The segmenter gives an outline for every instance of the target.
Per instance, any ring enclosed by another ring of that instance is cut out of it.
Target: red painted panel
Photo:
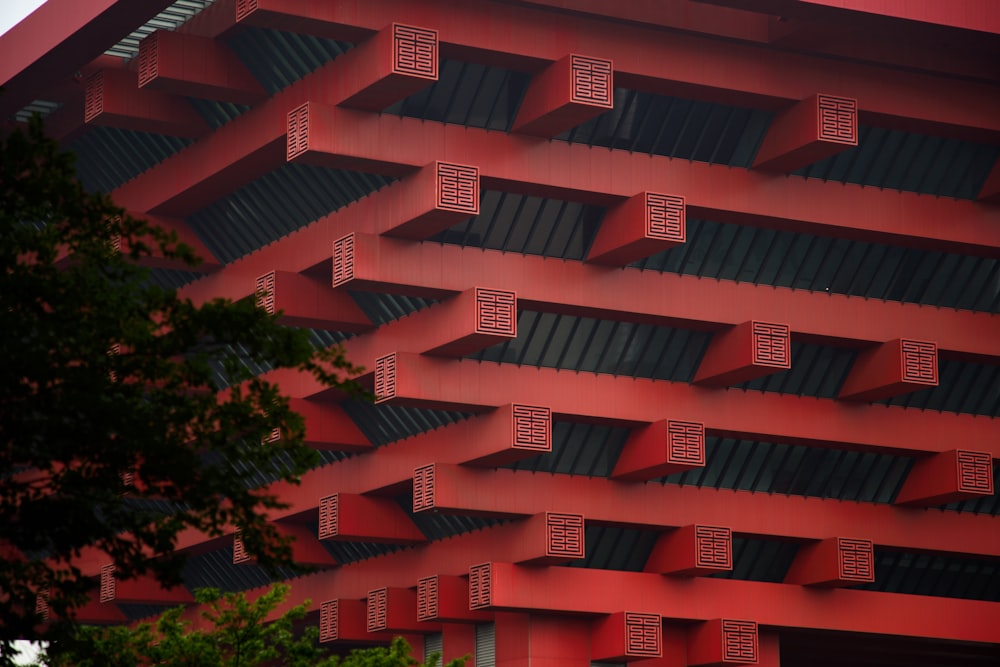
[[[993,495],[993,459],[996,453],[961,449],[945,451],[929,456],[922,457],[916,460],[896,498],[895,503],[901,505],[934,506],[969,499]],[[947,442],[962,441],[962,437],[953,437]]]
[[[937,343],[902,338],[889,341],[881,345],[861,351],[841,389],[839,398],[853,400],[874,401],[938,385]]]

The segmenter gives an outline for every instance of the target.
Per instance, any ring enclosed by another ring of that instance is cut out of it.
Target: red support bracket
[[[140,42],[138,56],[138,87],[176,95],[249,105],[253,105],[267,97],[267,92],[226,43],[213,39],[169,30],[156,30]]]
[[[785,583],[825,587],[843,587],[874,582],[874,560],[873,543],[869,540],[836,537],[800,546],[795,559],[785,577]]]
[[[392,498],[374,497],[348,493],[335,493],[320,499],[318,537],[322,540],[351,541],[398,544],[414,544],[426,542],[427,539],[402,508]]]
[[[341,641],[373,643],[384,643],[390,641],[392,637],[391,633],[370,633],[367,629],[367,608],[365,600],[339,598],[325,601],[320,604],[319,623],[320,634],[319,641],[323,643]]]
[[[757,664],[759,659],[758,627],[756,622],[751,621],[724,619],[714,619],[702,623],[690,629],[688,635],[688,665],[695,666],[750,664]]]
[[[778,115],[772,123],[755,158],[754,168],[783,172],[791,172],[858,145],[858,105],[856,99],[820,94],[804,99]]]
[[[585,533],[584,518],[582,514],[553,512],[547,512],[530,517],[521,523],[521,535],[516,541],[525,546],[525,552],[518,558],[514,559],[515,563],[539,565],[553,565],[583,559],[585,555]]]
[[[448,162],[437,161],[424,167],[408,178],[401,185],[398,201],[399,209],[392,225],[382,229],[382,234],[415,240],[423,240],[479,214],[480,206],[480,176],[478,167]]]
[[[894,503],[898,505],[931,506],[992,495],[994,491],[993,460],[989,453],[962,449],[946,451],[916,460]]]
[[[583,559],[585,554],[584,523],[583,515],[570,513],[544,512],[518,522],[517,527],[513,529],[511,543],[514,547],[512,562],[527,565],[557,565],[573,560]],[[476,603],[477,596],[482,597],[483,592],[477,581],[482,581],[483,572],[471,568],[470,576],[470,609],[479,609],[489,605]],[[489,577],[489,571],[484,574]]]
[[[317,568],[329,568],[338,565],[337,561],[325,548],[308,526],[299,523],[283,522],[274,524],[274,526],[280,536],[291,540],[292,558],[296,563]],[[255,556],[248,551],[242,538],[241,532],[238,528],[233,535],[233,564],[244,564],[257,562]]]
[[[662,534],[657,540],[644,568],[645,572],[656,572],[679,575],[708,575],[732,570],[732,531],[729,527],[702,525],[689,525]]]
[[[896,339],[863,351],[859,354],[839,394],[840,399],[864,401],[875,401],[938,385],[938,354],[936,342]]]
[[[181,585],[168,589],[164,588],[156,579],[150,576],[141,576],[125,580],[118,580],[115,573],[117,568],[111,563],[102,567],[100,575],[99,602],[103,603],[170,604],[184,604],[194,602],[194,598],[186,588]]]
[[[438,35],[437,30],[394,23],[380,31],[357,47],[356,65],[348,71],[348,76],[353,79],[347,85],[357,91],[340,102],[344,106],[372,111],[380,111],[388,106],[417,92],[438,80],[439,61],[438,52]]]
[[[474,611],[469,608],[469,583],[466,577],[451,575],[435,575],[421,578],[417,586],[417,619],[422,622],[434,621],[438,622],[477,623],[488,622],[493,619],[493,614],[488,612]]]
[[[186,138],[197,138],[209,133],[210,129],[206,122],[184,98],[152,90],[140,90],[137,86],[137,74],[124,70],[103,69],[88,77],[85,84],[84,122],[88,124],[110,126],[123,129],[148,132]]]
[[[349,452],[359,452],[371,450],[373,445],[339,404],[319,400],[291,398],[288,406],[303,417],[305,424],[305,444],[313,449]]]
[[[578,125],[613,108],[613,64],[611,60],[575,54],[570,54],[551,64],[533,77],[514,123],[513,132],[549,138]]]
[[[518,404],[507,404],[479,417],[476,421],[476,435],[462,451],[459,463],[489,467],[496,467],[541,454],[551,452],[551,412],[547,407]],[[429,498],[434,498],[431,491]]]
[[[694,380],[695,384],[722,387],[740,383],[789,369],[791,365],[790,327],[785,324],[754,321],[749,321],[715,334],[700,364]]]
[[[685,200],[682,196],[648,192],[643,192],[608,210],[588,253],[587,262],[616,266],[623,266],[683,243],[686,239],[686,209]]]
[[[196,266],[191,266],[177,260],[164,258],[158,247],[152,249],[152,256],[142,261],[143,265],[155,268],[169,268],[201,273],[212,273],[221,269],[223,264],[197,235],[186,221],[182,219],[158,216],[154,216],[147,213],[133,212],[132,216],[139,219],[144,219],[151,224],[162,228],[167,231],[176,233],[179,241],[191,247],[196,255],[203,261]]]
[[[615,479],[634,481],[645,481],[678,472],[705,467],[705,425],[700,422],[672,420],[661,420],[648,425],[632,429],[613,471],[611,477]]]
[[[412,588],[382,587],[369,592],[366,605],[366,628],[370,633],[389,632],[394,634],[401,633],[428,633],[441,631],[441,624],[436,622],[427,622],[419,620],[417,614],[418,609],[417,592]]]
[[[346,292],[333,290],[325,281],[301,274],[283,271],[271,271],[257,277],[253,284],[257,305],[271,314],[281,313],[281,323],[288,326],[323,329],[353,333],[360,333],[372,330],[374,326],[357,304]]]
[[[596,661],[625,662],[663,657],[662,619],[659,614],[624,611],[612,614],[593,622],[591,633],[591,660]]]

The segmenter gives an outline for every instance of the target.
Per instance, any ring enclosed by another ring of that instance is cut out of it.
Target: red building
[[[367,368],[378,402],[338,401],[298,378],[282,378],[326,463],[282,493],[292,507],[273,519],[297,540],[298,557],[322,570],[290,581],[296,599],[309,598],[324,641],[356,646],[404,634],[420,649],[475,655],[475,667],[592,665],[993,666],[1000,661],[1000,507],[995,484],[1000,444],[1000,7],[990,0],[679,0],[606,2],[596,0],[51,0],[0,40],[0,112],[5,117],[43,110],[49,130],[79,154],[80,178],[134,212],[176,229],[205,255],[204,276],[157,268],[154,277],[190,296],[244,298],[265,287],[290,325],[312,328],[317,344],[344,341],[350,360]],[[235,541],[190,542],[189,585],[249,591],[269,583]],[[173,601],[142,581],[115,584],[108,573],[92,620],[135,620]]]

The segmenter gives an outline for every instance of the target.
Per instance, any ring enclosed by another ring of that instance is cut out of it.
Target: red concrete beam
[[[319,628],[320,632],[319,641],[323,643],[340,641],[347,642],[384,643],[390,641],[392,637],[392,633],[370,633],[367,629],[367,606],[365,600],[339,598],[323,601],[319,606]]]
[[[197,235],[191,227],[185,220],[160,216],[155,216],[137,212],[129,212],[133,217],[146,220],[150,224],[176,234],[178,241],[190,247],[201,262],[195,266],[180,263],[176,260],[163,258],[158,248],[154,248],[152,256],[144,261],[145,265],[157,268],[171,268],[206,274],[215,272],[221,269],[223,264]]]
[[[629,270],[611,272],[577,263],[497,251],[436,244],[410,244],[356,232],[341,252],[339,245],[332,255],[335,283],[353,290],[385,291],[440,299],[474,285],[495,281],[516,292],[521,309],[650,324],[715,331],[753,319],[787,323],[798,341],[853,347],[879,343],[906,335],[935,341],[947,357],[994,364],[1000,357],[1000,348],[992,342],[1000,338],[1000,320],[994,315],[790,289],[664,273]],[[325,230],[318,228],[313,232],[287,238],[286,251],[294,255],[321,240]],[[366,216],[374,209],[361,205],[350,214],[330,220],[350,222]],[[313,259],[330,261],[330,251],[312,249]],[[197,283],[206,287],[216,281],[214,277]]]
[[[868,0],[751,0],[694,0],[698,2],[708,2],[777,15],[824,19],[835,18],[841,20],[857,19],[862,14],[960,29],[1000,35],[1000,14],[996,10],[996,5],[989,0],[953,0],[947,4],[931,3],[915,3],[904,0],[891,0],[873,3]]]
[[[728,330],[714,335],[700,363],[693,382],[707,386],[722,387],[740,383],[786,370],[791,369],[791,350],[790,327],[786,324],[769,322],[749,321],[737,325]]]
[[[572,560],[581,560],[585,557],[584,518],[582,514],[565,512],[553,512],[547,511],[517,522],[512,530],[512,538],[514,542],[513,562],[532,565],[557,565],[566,563]]]
[[[397,101],[415,93],[438,80],[439,61],[437,31],[421,27],[394,23],[364,42],[363,47],[367,51],[366,56],[350,74],[357,81],[353,86],[357,91],[345,99],[342,104],[349,107],[379,111]]]
[[[605,216],[587,255],[587,262],[617,266],[623,266],[686,242],[686,210],[684,197],[650,192],[643,192],[610,209]]]
[[[677,575],[708,575],[732,570],[732,530],[724,526],[698,525],[688,525],[667,532],[659,536],[645,565],[643,571]]]
[[[558,59],[533,77],[513,123],[513,132],[541,137],[551,138],[613,108],[613,62],[607,59],[575,54],[571,54]]]
[[[381,234],[416,240],[423,240],[479,214],[480,198],[479,169],[474,166],[437,161],[424,167],[403,181],[394,193],[396,206],[381,227]],[[331,114],[312,104],[307,104],[289,113],[289,160],[302,161],[323,166],[321,157],[324,144],[336,130],[325,125]],[[296,160],[297,155],[305,156]],[[363,168],[369,165],[357,165]]]
[[[995,456],[992,452],[956,449],[943,451],[932,456],[921,457],[914,464],[895,500],[896,505],[931,506],[994,495],[993,462]],[[960,437],[955,437],[947,442],[973,442]],[[981,447],[985,442],[975,444]]]
[[[641,191],[659,191],[664,183],[670,183],[672,191],[684,193],[688,215],[715,221],[983,256],[1000,257],[999,210],[978,203],[811,179],[791,179],[760,171],[632,153],[624,150],[593,150],[587,145],[556,142],[411,118],[371,114],[309,103],[310,128],[314,122],[323,128],[316,140],[311,128],[308,148],[295,159],[311,163],[399,176],[436,160],[479,166],[482,186],[508,192],[563,199],[604,206],[617,204]],[[939,225],[945,217],[954,221],[950,226]]]
[[[596,614],[615,613],[635,600],[643,600],[648,609],[670,619],[697,621],[752,618],[761,626],[865,633],[995,643],[1000,611],[994,602],[844,589],[818,590],[785,584],[708,578],[673,578],[656,574],[562,567],[537,568],[496,561],[470,567],[470,603],[474,608],[526,612]],[[689,642],[688,661],[692,657]]]
[[[181,216],[188,215],[282,165],[287,151],[288,111],[311,100],[327,104],[339,104],[358,95],[381,81],[360,78],[363,73],[373,73],[370,60],[382,61],[383,40],[369,40],[306,76],[271,98],[117,189],[111,196],[121,205],[134,210]],[[430,84],[429,79],[418,75],[421,85]],[[394,88],[401,96],[407,94],[406,89]],[[378,70],[372,76],[382,77]]]
[[[662,419],[664,406],[690,420],[704,422],[709,433],[736,438],[890,453],[898,455],[943,451],[957,438],[979,443],[994,457],[1000,458],[1000,424],[978,416],[925,411],[917,412],[894,406],[864,406],[828,400],[768,392],[752,393],[706,389],[684,383],[597,374],[572,374],[553,369],[481,362],[438,359],[398,352],[395,356],[392,378],[395,405],[418,406],[477,412],[509,403],[515,399],[530,404],[547,403],[556,419],[634,427]],[[315,391],[303,383],[286,385],[281,383],[288,392]]]
[[[592,525],[625,526],[650,530],[672,530],[694,525],[727,527],[735,535],[802,542],[818,542],[832,535],[849,535],[889,549],[913,552],[960,554],[991,558],[1000,557],[1000,531],[994,530],[993,517],[963,513],[929,513],[880,504],[867,504],[829,499],[672,485],[619,483],[614,480],[557,474],[546,476],[544,484],[539,484],[537,474],[528,471],[500,470],[478,470],[452,464],[436,463],[433,489],[427,499],[438,513],[505,518],[531,516],[549,509],[571,508],[582,513]],[[722,549],[705,554],[722,554]]]
[[[366,603],[366,628],[369,633],[423,633],[440,632],[441,627],[440,623],[419,620],[417,616],[417,592],[411,588],[391,587],[383,587],[369,591]]]
[[[336,560],[325,548],[314,533],[304,524],[289,522],[274,522],[273,526],[282,538],[291,540],[292,560],[301,565],[316,568],[331,568],[338,564]],[[255,563],[256,558],[247,548],[242,538],[241,531],[237,530],[233,535],[233,564]]]
[[[102,604],[112,603],[119,604],[127,603],[146,604],[182,604],[194,602],[194,598],[184,586],[177,586],[168,589],[163,587],[153,576],[142,576],[120,581],[115,576],[116,567],[112,564],[107,564],[101,568],[100,577],[99,600]]]
[[[547,407],[519,404],[507,404],[476,418],[476,439],[465,446],[460,457],[463,464],[490,467],[502,466],[516,461],[551,452],[551,412]],[[413,481],[433,485],[434,472],[434,463],[415,469]],[[418,503],[418,498],[425,497],[414,488],[414,511],[434,509],[433,504]]]
[[[505,667],[590,667],[590,636],[591,624],[588,619],[542,614],[508,613],[497,613],[494,620],[495,642],[495,664]]]
[[[624,611],[612,614],[593,622],[590,641],[592,661],[624,662],[663,657],[662,619],[658,614],[629,611]]]
[[[54,82],[68,80],[120,40],[171,4],[173,0],[154,0],[138,3],[131,0],[49,0],[2,36],[4,57],[0,59],[0,84],[5,88],[0,100],[0,118],[8,117],[36,99],[45,99]]]
[[[783,172],[791,172],[842,152],[858,145],[857,100],[849,98],[818,94],[801,101],[779,114],[771,124],[754,160],[753,168]]]
[[[449,357],[461,357],[517,336],[516,294],[510,291],[480,287],[472,287],[451,298],[403,318],[384,324],[369,334],[350,339],[343,343],[346,358],[354,364],[366,368],[366,374],[378,373],[380,365],[384,368],[387,354],[394,354],[397,349],[434,356]],[[387,400],[388,394],[376,390],[376,402]]]
[[[332,290],[327,282],[316,278],[286,271],[270,271],[255,278],[253,285],[247,285],[242,291],[255,294],[257,305],[270,314],[281,314],[280,320],[283,325],[357,333],[373,330],[374,326],[357,304],[347,293]],[[227,289],[224,294],[236,296],[240,293],[238,289],[231,293]]]
[[[670,474],[705,467],[705,427],[703,423],[677,420],[660,420],[646,426],[640,426],[632,429],[611,475],[614,479],[630,481],[645,481]]]
[[[824,587],[843,587],[874,582],[875,577],[874,548],[871,540],[837,537],[800,546],[795,558],[784,580],[785,583]]]
[[[140,42],[138,56],[138,87],[177,95],[249,105],[256,104],[267,97],[267,93],[229,46],[219,40],[166,30],[156,30]]]
[[[560,14],[560,21],[552,22],[552,13],[535,8],[468,1],[457,7],[445,0],[415,5],[407,0],[355,0],[335,4],[294,2],[287,0],[258,0],[252,13],[242,20],[269,27],[286,25],[300,32],[351,41],[384,28],[387,16],[404,23],[423,24],[429,15],[436,16],[442,55],[534,73],[565,56],[567,43],[580,53],[598,53],[614,61],[616,84],[622,87],[777,111],[822,89],[834,95],[861,99],[860,118],[864,123],[937,134],[976,141],[996,142],[1000,134],[1000,102],[992,85],[857,62],[789,52],[758,45],[673,32],[670,39],[663,39],[663,29],[617,23],[615,31],[609,31],[605,19]],[[926,90],[938,91],[929,97]]]
[[[480,623],[492,621],[493,615],[488,612],[479,612],[468,609],[469,589],[468,579],[460,576],[443,574],[424,577],[417,582],[417,618],[421,621],[446,621],[452,623]]]
[[[753,621],[726,619],[712,619],[697,625],[688,632],[687,655],[688,666],[712,666],[750,664],[758,664],[760,655],[757,623]]]
[[[318,536],[320,540],[350,541],[398,544],[414,544],[426,542],[428,540],[394,499],[339,492],[319,499],[319,521]]]
[[[938,385],[938,362],[937,347],[934,342],[920,341],[909,339],[897,339],[862,351],[855,361],[840,391],[838,398],[862,401],[875,401],[916,391]]]
[[[137,88],[137,73],[124,70],[109,69],[99,71],[86,79],[85,88],[84,122],[91,125],[100,125],[187,138],[198,138],[211,132],[208,124],[187,100],[182,97],[156,91]]]

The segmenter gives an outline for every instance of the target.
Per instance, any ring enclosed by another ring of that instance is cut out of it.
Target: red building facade
[[[200,275],[159,267],[153,277],[195,299],[254,297],[323,344],[342,342],[378,398],[374,404],[332,396],[301,376],[275,376],[307,421],[307,437],[325,463],[279,493],[290,505],[272,520],[296,539],[296,557],[320,571],[289,580],[296,600],[308,598],[323,641],[348,648],[404,635],[420,650],[473,655],[475,667],[640,665],[988,665],[1000,659],[1000,508],[995,481],[1000,438],[1000,10],[987,0],[933,3],[814,0],[674,0],[610,3],[594,0],[154,0],[52,0],[0,40],[3,117],[44,111],[49,131],[79,154],[80,178],[131,211],[178,230],[207,260]],[[234,535],[222,540],[189,539],[188,585],[253,591],[269,584]],[[98,560],[88,565],[103,584],[87,618],[107,622],[142,618],[178,598],[145,582],[120,582]]]

